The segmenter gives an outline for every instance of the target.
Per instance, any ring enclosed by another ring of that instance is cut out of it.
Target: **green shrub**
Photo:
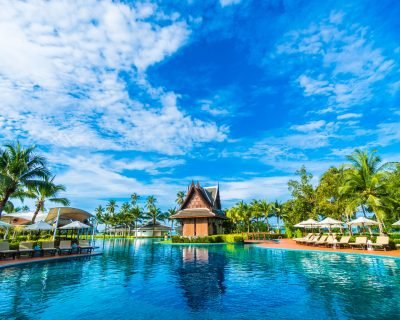
[[[291,238],[293,237],[293,233],[291,229],[289,228],[285,228],[285,236],[286,234],[287,238]]]

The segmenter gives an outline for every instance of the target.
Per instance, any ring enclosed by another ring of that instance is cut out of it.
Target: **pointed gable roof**
[[[213,205],[213,201],[200,185],[197,181],[196,186],[193,181],[192,181],[191,185],[190,185],[186,196],[180,208],[180,210],[182,210],[188,207],[193,199],[194,199],[196,195],[202,200],[203,200],[205,207],[212,209]]]

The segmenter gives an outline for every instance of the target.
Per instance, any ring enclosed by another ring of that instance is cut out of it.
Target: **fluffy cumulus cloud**
[[[191,117],[178,104],[178,95],[162,88],[155,88],[146,79],[146,68],[163,60],[178,50],[186,41],[190,33],[189,26],[175,14],[166,15],[156,6],[148,3],[131,5],[110,1],[87,0],[83,2],[62,0],[58,1],[4,1],[0,15],[0,92],[2,99],[0,110],[0,122],[3,138],[10,138],[16,134],[42,144],[66,147],[83,147],[100,150],[118,149],[152,151],[167,154],[181,154],[196,144],[212,140],[220,141],[225,139],[226,129],[205,121]],[[131,94],[132,88],[141,95]]]

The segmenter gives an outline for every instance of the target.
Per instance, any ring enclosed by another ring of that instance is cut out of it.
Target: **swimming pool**
[[[0,319],[82,319],[86,317],[93,319],[170,319],[282,319],[395,319],[400,315],[400,259],[380,258],[340,254],[330,254],[268,249],[242,245],[204,246],[173,246],[157,244],[150,240],[109,240],[104,245],[104,255],[96,257],[65,262],[55,262],[0,269]]]

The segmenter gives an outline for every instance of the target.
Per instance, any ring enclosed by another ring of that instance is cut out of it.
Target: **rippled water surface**
[[[400,260],[350,255],[287,251],[235,245],[198,246],[173,246],[157,244],[150,240],[125,241],[121,240],[110,240],[104,244],[104,255],[65,262],[46,263],[5,269],[0,269],[0,319],[201,319],[320,319],[400,319]]]

